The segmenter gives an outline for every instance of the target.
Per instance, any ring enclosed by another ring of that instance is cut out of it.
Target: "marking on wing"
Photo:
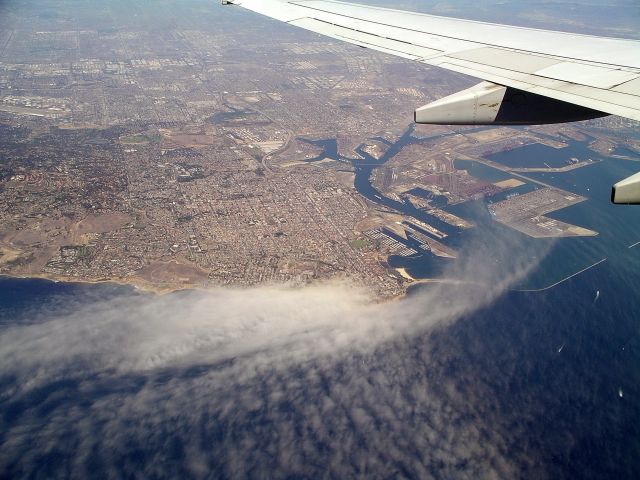
[[[640,78],[636,78],[636,79],[629,81],[617,86],[613,89],[614,91],[633,95],[640,96]]]
[[[447,54],[448,57],[464,60],[500,68],[527,73],[533,73],[537,71],[560,63],[561,61],[550,57],[491,47],[480,47],[478,48]]]
[[[341,38],[395,52],[412,59],[424,58],[442,54],[443,51],[418,45],[393,38],[384,37],[367,32],[330,23],[326,21],[313,18],[303,18],[289,23],[295,26]]]
[[[610,89],[628,81],[638,78],[638,73],[606,68],[600,66],[580,64],[571,62],[562,62],[536,71],[535,74],[544,77],[557,79],[601,89]]]

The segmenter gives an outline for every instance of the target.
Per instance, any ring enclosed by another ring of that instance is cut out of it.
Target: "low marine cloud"
[[[246,289],[218,289],[161,296],[126,294],[103,300],[87,300],[35,309],[15,326],[5,328],[0,335],[0,374],[4,387],[0,399],[4,416],[0,468],[18,475],[58,465],[53,477],[70,468],[81,476],[96,474],[95,468],[117,478],[120,474],[205,477],[213,472],[222,477],[313,475],[323,471],[335,476],[375,477],[402,473],[425,477],[437,474],[428,465],[438,465],[439,474],[473,478],[509,475],[514,465],[504,453],[502,434],[468,411],[474,399],[460,393],[453,382],[429,380],[429,363],[444,361],[431,357],[428,342],[409,358],[403,349],[415,338],[423,338],[488,305],[533,269],[545,251],[532,252],[517,236],[477,237],[445,276],[457,281],[431,284],[409,296],[380,304],[361,289],[344,281],[299,288],[269,286]]]
[[[462,315],[488,304],[519,280],[537,264],[541,252],[528,251],[511,237],[492,239],[476,239],[460,262],[454,263],[445,276],[449,281],[431,284],[415,295],[380,304],[367,295],[364,290],[346,281],[325,283],[303,288],[268,286],[245,289],[218,288],[207,291],[194,291],[162,296],[131,294],[103,300],[78,300],[32,311],[28,324],[6,329],[0,339],[0,363],[5,373],[26,375],[27,387],[79,363],[90,368],[121,372],[144,371],[175,366],[216,363],[234,358],[255,355],[274,364],[303,361],[346,351],[369,350],[386,341],[454,321]]]

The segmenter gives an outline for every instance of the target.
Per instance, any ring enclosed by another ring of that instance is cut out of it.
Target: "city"
[[[540,190],[511,195],[489,208],[497,220],[532,236],[594,235],[598,232],[560,222],[545,222],[544,214],[585,199],[542,185],[526,176],[529,172],[587,168],[595,161],[585,158],[558,167],[542,163],[534,168],[512,168],[488,159],[492,154],[534,144],[562,149],[568,139],[585,139],[580,125],[493,129],[418,127],[400,144],[414,108],[470,83],[470,79],[295,31],[280,32],[279,41],[256,43],[256,36],[268,38],[271,24],[255,23],[251,35],[225,35],[224,27],[195,29],[175,25],[165,31],[72,27],[61,18],[43,30],[16,17],[14,29],[2,32],[0,63],[0,206],[0,274],[67,280],[123,282],[158,291],[217,285],[245,286],[266,283],[300,284],[339,277],[353,281],[384,299],[403,293],[409,278],[387,264],[389,255],[434,255],[456,258],[443,229],[465,230],[474,223],[446,211],[446,206],[508,192],[530,182]],[[594,155],[620,148],[638,149],[638,141],[623,135],[633,122],[614,117],[589,124]],[[417,219],[363,197],[353,185],[359,163],[382,161],[371,173],[372,186],[387,199],[421,209],[432,221]],[[505,176],[496,181],[476,178],[457,162],[479,162]],[[336,152],[329,153],[320,143],[333,138]],[[122,17],[125,13],[114,7],[110,14]],[[239,23],[255,21],[238,14]]]

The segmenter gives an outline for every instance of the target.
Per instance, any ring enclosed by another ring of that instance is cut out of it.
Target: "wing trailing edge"
[[[289,24],[353,44],[483,79],[485,82],[417,109],[413,116],[417,123],[472,125],[515,125],[559,123],[590,119],[612,114],[640,121],[640,41],[592,36],[502,25],[436,16],[329,0],[220,0],[223,5],[234,4]],[[640,172],[616,184],[612,189],[613,203],[640,204]]]

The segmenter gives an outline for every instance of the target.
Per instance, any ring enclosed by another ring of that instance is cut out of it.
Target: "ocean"
[[[0,383],[0,465],[4,478],[65,476],[72,471],[87,478],[104,478],[105,471],[117,475],[199,478],[192,464],[194,455],[206,477],[268,476],[314,478],[330,473],[378,478],[392,472],[416,478],[425,473],[415,465],[422,462],[433,478],[465,478],[480,474],[499,457],[505,459],[514,478],[632,479],[640,474],[638,451],[640,439],[640,343],[637,294],[640,275],[623,257],[603,263],[549,290],[532,293],[507,291],[487,306],[467,314],[451,325],[382,343],[365,354],[339,356],[329,361],[300,361],[280,370],[268,367],[257,376],[230,380],[223,373],[239,360],[233,354],[221,363],[174,365],[164,368],[121,373],[115,365],[102,369],[79,358],[55,369],[50,379],[41,379],[33,389],[18,387],[24,374],[5,362]],[[47,322],[48,315],[83,296],[91,302],[122,296],[126,287],[105,285],[79,285],[7,278],[0,280],[0,320],[3,336],[18,324]],[[455,428],[434,427],[433,453],[408,449],[403,455],[388,454],[388,464],[377,462],[382,456],[379,444],[389,442],[425,443],[425,426],[433,422],[452,422]],[[468,455],[469,441],[494,445],[488,452]],[[372,424],[360,424],[354,412],[369,412]],[[445,458],[435,453],[443,448],[451,451]],[[422,286],[409,295],[422,296]],[[362,392],[363,381],[371,391]],[[248,393],[258,398],[247,402]]]
[[[434,284],[414,286],[405,300],[373,308],[350,298],[351,292],[312,294],[256,290],[206,294],[186,292],[159,297],[119,285],[56,283],[43,280],[0,278],[0,478],[123,478],[335,478],[476,478],[631,479],[640,477],[640,382],[639,287],[640,233],[637,208],[609,205],[607,192],[612,180],[636,167],[633,163],[609,159],[566,174],[544,175],[544,181],[589,197],[588,201],[550,215],[600,232],[599,237],[543,240],[526,239],[492,220],[483,202],[451,207],[454,212],[478,222],[475,237],[512,238],[519,247],[512,255],[540,255],[532,269],[489,298],[455,309],[477,293],[472,287],[456,286],[443,290]],[[428,256],[391,259],[418,277],[449,268]],[[507,253],[495,259],[506,264],[517,262]],[[560,280],[605,259],[600,263],[564,281]]]

